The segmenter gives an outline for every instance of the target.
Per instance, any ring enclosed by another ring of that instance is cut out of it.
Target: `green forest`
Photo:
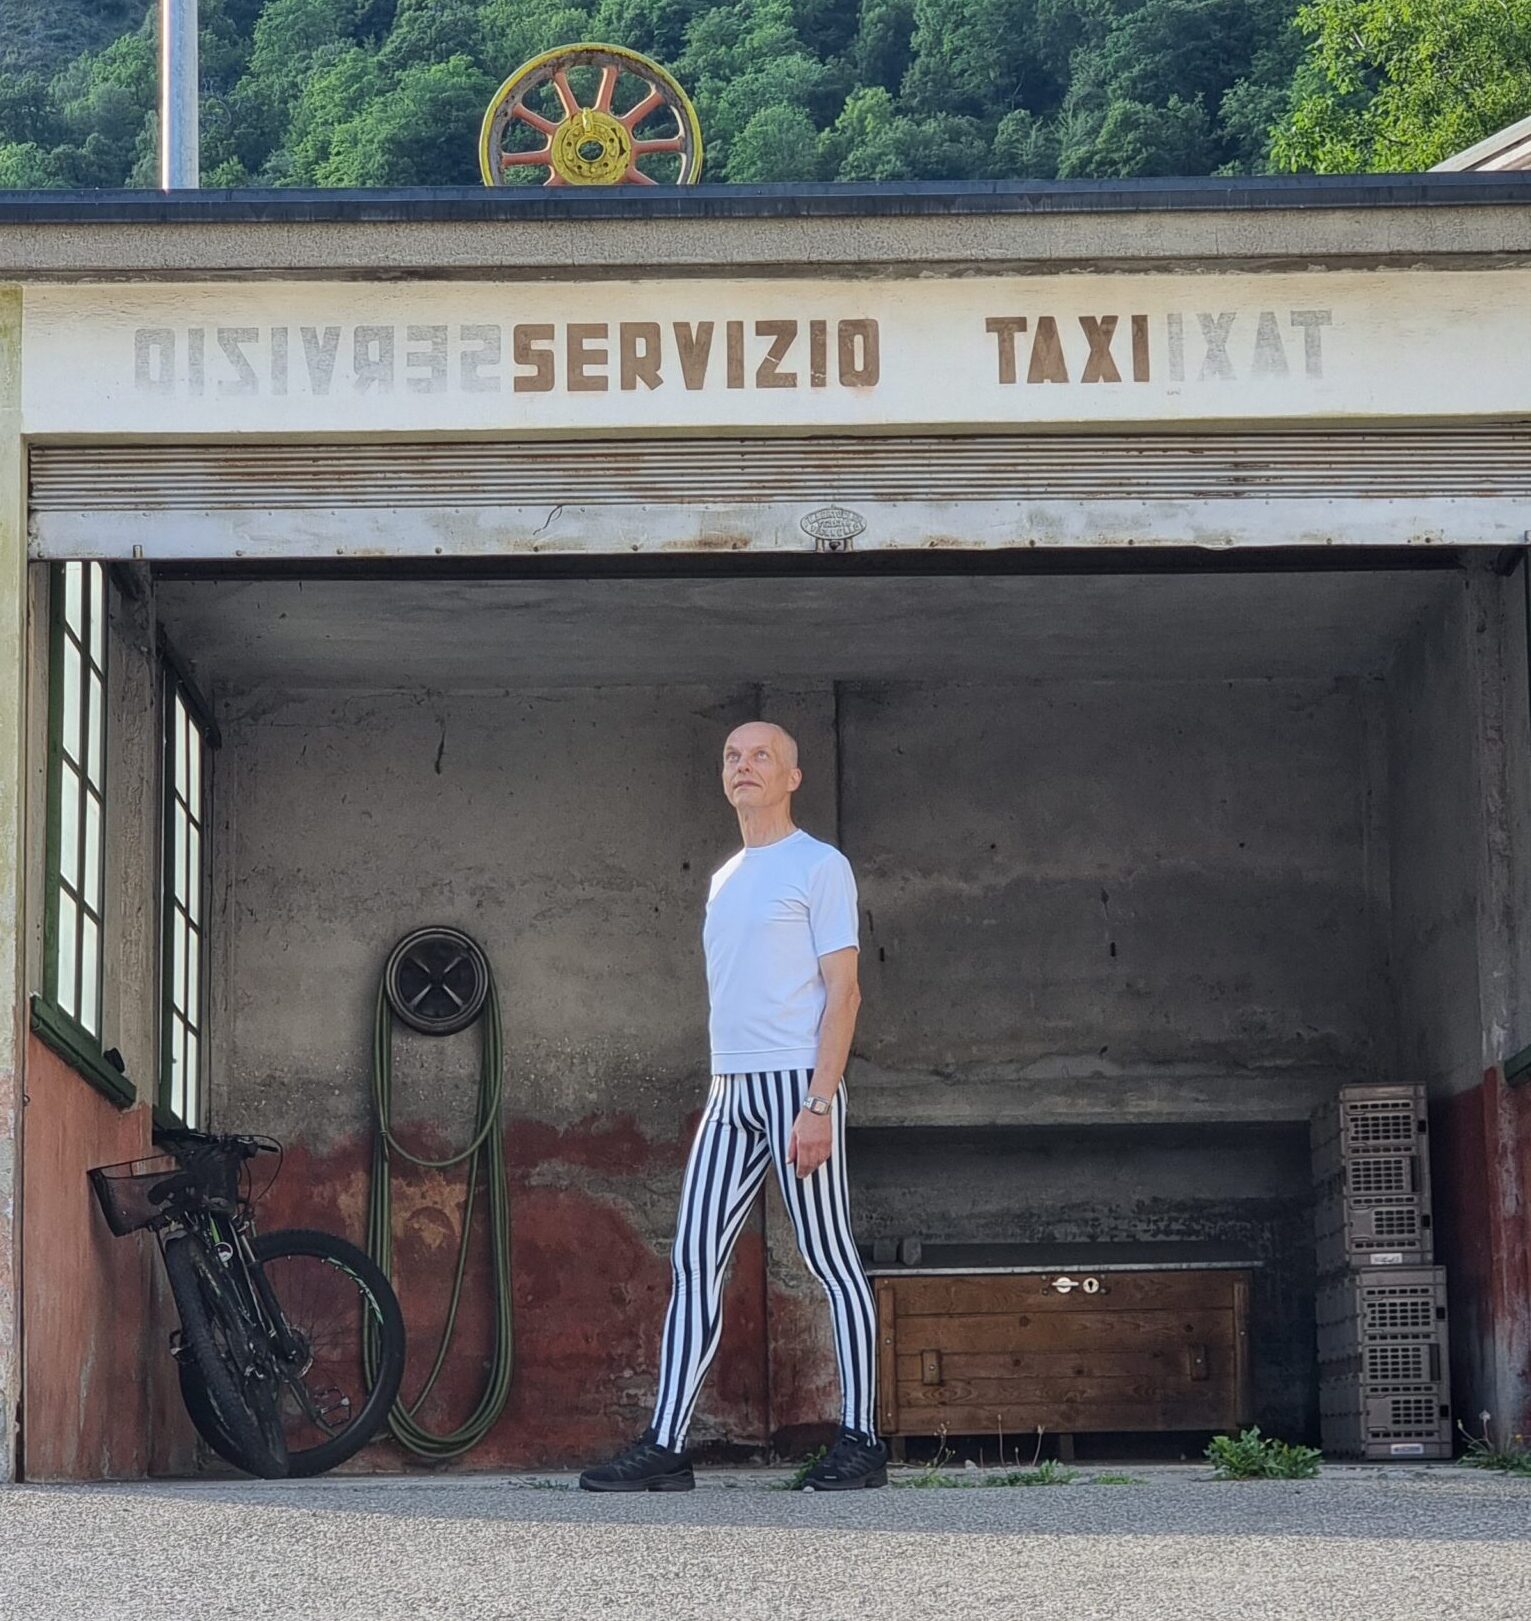
[[[497,85],[525,59],[560,44],[599,39],[650,54],[674,72],[696,102],[706,140],[706,180],[734,182],[1107,177],[1418,170],[1531,112],[1531,0],[935,0],[325,0],[201,0],[203,185],[353,187],[476,184],[478,121]],[[156,9],[144,0],[0,0],[0,188],[152,186],[156,183]]]

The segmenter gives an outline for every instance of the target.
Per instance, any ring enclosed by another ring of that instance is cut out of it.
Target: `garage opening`
[[[717,765],[729,727],[765,715],[798,736],[805,778],[797,820],[847,853],[860,881],[864,1007],[848,1080],[857,1234],[879,1279],[927,1266],[1039,1278],[1100,1261],[1213,1280],[1246,1277],[1239,1345],[1212,1335],[1177,1351],[1171,1384],[1240,1380],[1241,1416],[1289,1439],[1318,1439],[1309,1112],[1347,1083],[1408,1080],[1445,1090],[1481,1047],[1482,758],[1487,645],[1524,694],[1519,580],[1468,554],[1350,555],[1244,566],[1052,561],[1045,572],[924,563],[920,574],[849,568],[603,575],[565,560],[512,577],[126,566],[111,569],[109,872],[152,891],[164,705],[183,701],[209,747],[197,969],[178,969],[179,1070],[139,1081],[174,1112],[281,1139],[289,1157],[262,1220],[363,1235],[370,1163],[369,1044],[378,974],[393,943],[424,923],[461,927],[485,947],[504,997],[517,1369],[507,1412],[466,1467],[538,1467],[588,1458],[647,1422],[679,1174],[706,1083],[706,1011],[699,936],[707,876],[737,844]],[[735,1256],[724,1345],[696,1422],[695,1443],[786,1449],[833,1414],[834,1367],[821,1307],[770,1193]],[[1154,1385],[1166,1359],[1132,1365],[1130,1345],[1106,1371],[1061,1380],[1050,1430],[1117,1453],[1202,1446],[1213,1425]],[[398,1179],[397,1280],[413,1347],[406,1392],[425,1376],[450,1295],[461,1185],[429,1173]],[[395,1117],[429,1151],[464,1141],[477,1082],[475,1038],[398,1033]],[[475,1398],[491,1331],[486,1244],[478,1243],[451,1363],[423,1417],[450,1424]],[[1442,1258],[1462,1260],[1458,1318],[1471,1316],[1474,1189],[1444,1177],[1436,1187]],[[1085,1410],[1111,1377],[1136,1391],[1147,1422],[1091,1424]],[[196,1467],[170,1399],[155,1406],[161,1468]],[[32,1373],[33,1474],[47,1473],[45,1379]],[[162,972],[146,939],[111,958],[120,977]],[[362,1466],[405,1468],[408,1458],[383,1442]],[[42,1321],[28,1341],[29,1370],[51,1354]],[[1524,708],[1507,721],[1523,753]],[[163,1355],[149,1322],[142,1355]]]

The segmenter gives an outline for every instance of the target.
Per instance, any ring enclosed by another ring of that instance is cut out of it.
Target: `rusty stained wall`
[[[1475,1431],[1486,1411],[1497,1435],[1531,1432],[1531,1094],[1503,1083],[1502,1059],[1531,1041],[1531,729],[1528,725],[1526,604],[1523,577],[1478,570],[1464,578],[1445,611],[1423,620],[1400,649],[1388,679],[1388,727],[1391,959],[1396,1015],[1396,1076],[1429,1086],[1437,1260],[1448,1267],[1454,1407]]]
[[[698,933],[706,876],[736,838],[714,774],[727,726],[756,712],[757,691],[643,687],[473,694],[225,693],[217,781],[214,1056],[219,1124],[272,1132],[295,1149],[265,1219],[326,1224],[359,1238],[364,1230],[370,1017],[377,976],[394,939],[427,921],[462,925],[490,950],[506,1005],[518,1375],[511,1412],[470,1461],[476,1467],[575,1461],[630,1435],[649,1415],[681,1166],[706,1079],[705,1001]],[[834,837],[832,780],[841,778],[842,843],[862,873],[866,1000],[850,1117],[920,1130],[958,1119],[976,1102],[997,1120],[1043,1120],[1082,1098],[1141,1120],[1304,1113],[1309,1094],[1373,1070],[1380,987],[1366,854],[1365,703],[1352,683],[1254,682],[1040,684],[1034,687],[852,687],[766,695],[804,741],[804,825]],[[701,1443],[797,1445],[836,1413],[823,1295],[800,1275],[772,1192],[733,1268],[725,1342],[693,1435]],[[457,1191],[448,1179],[409,1172],[396,1192],[401,1281],[416,1378],[433,1353],[456,1231]],[[399,1116],[424,1144],[462,1141],[477,1070],[473,1040],[399,1038]],[[1166,1219],[1182,1237],[1276,1231],[1285,1253],[1303,1242],[1305,1211],[1213,1210],[1196,1202],[1194,1161],[1219,1152],[1204,1144],[1186,1151],[1184,1195]],[[1083,1161],[1078,1206],[1152,1197],[1148,1160]],[[434,1417],[461,1416],[476,1398],[486,1326],[476,1291],[463,1348]],[[1013,1182],[1014,1237],[1034,1228],[1024,1176]],[[1286,1379],[1273,1411],[1300,1412],[1304,1398]],[[381,1447],[368,1468],[402,1461]]]
[[[152,608],[147,596],[126,595],[113,583],[108,631],[107,900],[104,922],[103,1046],[120,1050],[141,1097],[137,1107],[120,1111],[34,1036],[28,1043],[22,1163],[23,1362],[22,1465],[28,1479],[131,1478],[149,1473],[186,1473],[195,1466],[195,1438],[181,1409],[166,1341],[176,1319],[158,1257],[143,1236],[113,1238],[95,1206],[85,1172],[148,1152],[158,1050],[159,697]],[[43,829],[46,824],[46,680],[35,679],[30,707],[28,923],[29,986],[42,984]],[[32,668],[46,671],[48,569],[35,565],[30,574]]]
[[[195,1438],[180,1403],[166,1337],[175,1319],[155,1245],[146,1234],[114,1238],[96,1208],[83,1175],[87,1167],[134,1159],[150,1151],[148,1109],[119,1110],[34,1036],[28,1050],[25,1154],[23,1468],[28,1480],[135,1479],[154,1473],[186,1473],[195,1465]]]

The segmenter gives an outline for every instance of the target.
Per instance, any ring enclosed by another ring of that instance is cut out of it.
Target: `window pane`
[[[68,763],[64,762],[61,768],[59,788],[59,869],[64,880],[76,891],[79,887],[79,821],[81,786],[79,777]]]
[[[105,669],[105,626],[107,617],[104,570],[102,564],[94,563],[88,566],[90,573],[89,613],[90,617],[90,635],[89,642],[91,658],[98,667]]]
[[[81,658],[77,649],[66,640],[63,652],[63,680],[61,742],[67,757],[78,763],[82,763],[81,727]]]
[[[91,781],[99,787],[103,782],[102,754],[104,737],[103,728],[103,692],[101,678],[93,672],[87,676],[88,698],[87,772]]]
[[[79,914],[75,903],[69,895],[60,890],[59,897],[57,979],[53,989],[54,999],[64,1012],[74,1015],[77,1011],[76,987]]]
[[[185,743],[186,735],[186,713],[183,701],[178,692],[174,697],[169,738],[169,744],[174,757],[174,779],[176,793],[184,799],[188,798],[187,764]]]
[[[87,792],[84,797],[85,820],[84,869],[81,898],[85,905],[99,914],[103,911],[103,903],[100,864],[101,848],[101,808],[99,800],[92,794]]]
[[[188,1031],[186,1036],[185,1085],[185,1098],[183,1102],[183,1110],[190,1105],[198,1098],[200,1090],[199,1073],[199,1045],[197,1037]],[[190,1117],[183,1113],[183,1117],[190,1123]]]
[[[202,881],[201,852],[201,834],[195,827],[189,827],[187,832],[188,844],[188,866],[187,911],[193,922],[200,922],[201,915],[200,908]]]
[[[172,972],[170,984],[170,993],[172,1004],[177,1011],[185,1014],[189,1009],[186,993],[185,971],[186,967],[186,925],[178,915],[172,929]]]
[[[97,923],[87,916],[82,918],[80,960],[81,974],[79,1022],[92,1036],[99,1033],[98,985],[99,965],[99,941]]]
[[[183,1028],[178,1018],[172,1013],[169,1045],[170,1051],[170,1066],[168,1090],[168,1105],[171,1111],[184,1117],[182,1110],[183,1086]]]
[[[83,641],[82,593],[83,565],[76,562],[64,564],[65,621]]]
[[[188,771],[188,802],[195,817],[200,823],[203,815],[202,798],[202,755],[203,745],[201,735],[194,723],[189,722],[187,755]]]
[[[199,969],[200,955],[198,938],[195,931],[187,929],[186,934],[186,997],[184,1009],[192,1025],[200,1025],[201,1019]]]
[[[177,805],[172,811],[174,837],[171,876],[172,893],[184,906],[187,900],[186,877],[186,820],[183,812]]]

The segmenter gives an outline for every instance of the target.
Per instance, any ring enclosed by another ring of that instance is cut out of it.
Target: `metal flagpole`
[[[163,190],[199,188],[200,182],[198,39],[198,0],[160,0],[160,183]]]

